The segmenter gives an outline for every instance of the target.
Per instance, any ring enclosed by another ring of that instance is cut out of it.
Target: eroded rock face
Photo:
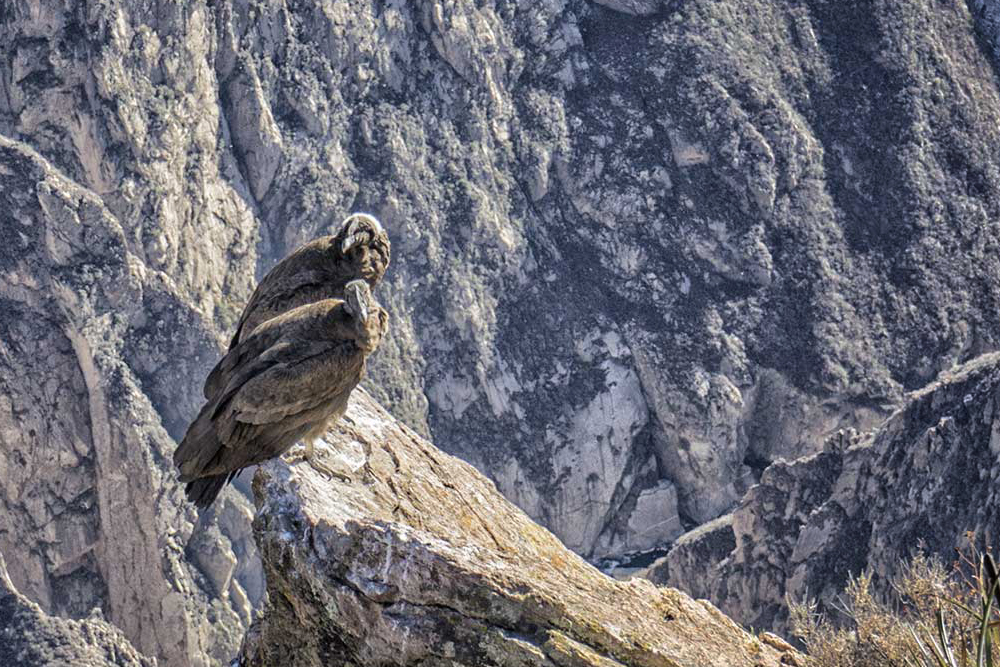
[[[98,615],[81,620],[69,620],[51,616],[42,611],[40,607],[23,596],[15,589],[7,573],[4,560],[0,554],[0,663],[8,667],[57,667],[67,665],[77,665],[89,667],[155,667],[156,661],[138,653],[119,630]]]
[[[202,545],[187,545],[196,517],[186,504],[169,459],[175,445],[150,398],[157,392],[144,384],[137,370],[149,362],[165,370],[158,383],[178,382],[173,388],[180,402],[193,378],[185,372],[214,355],[214,340],[205,318],[193,310],[174,282],[132,253],[120,222],[94,193],[75,184],[29,147],[0,135],[0,226],[5,241],[0,248],[0,475],[0,549],[8,557],[10,577],[18,588],[48,613],[80,618],[96,607],[146,655],[158,657],[164,666],[223,664],[233,653],[248,622],[252,603],[235,572],[234,550],[242,555],[249,583],[261,576],[250,536],[233,531],[233,540],[219,534]],[[233,494],[220,509],[221,515],[238,515],[242,499]],[[227,563],[231,566],[225,577],[211,576]]]
[[[0,132],[35,149],[72,181],[97,195],[119,223],[129,251],[172,286],[215,335],[226,331],[260,270],[302,241],[329,230],[352,209],[370,209],[386,222],[397,254],[382,299],[394,314],[393,334],[375,363],[370,388],[419,431],[432,434],[496,479],[502,490],[581,553],[628,549],[623,536],[639,494],[668,481],[678,489],[678,520],[705,521],[729,509],[766,464],[818,441],[795,434],[872,427],[902,395],[955,362],[996,346],[997,260],[989,221],[997,218],[997,157],[983,147],[995,144],[999,104],[993,75],[964,3],[939,12],[932,3],[896,1],[857,11],[744,0],[722,10],[716,3],[584,2],[391,3],[387,4],[196,2],[161,8],[130,0],[85,5],[48,0],[19,5],[4,17]],[[129,362],[172,436],[180,435],[195,406],[189,391],[209,362],[164,366],[139,347]]]
[[[790,462],[780,461],[770,466],[732,514],[686,535],[647,574],[654,581],[676,586],[709,599],[743,623],[782,629],[787,618],[786,596],[799,600],[814,596],[826,604],[842,591],[849,577],[868,567],[883,585],[919,547],[949,563],[955,559],[955,549],[966,545],[966,530],[989,541],[1000,532],[996,485],[1000,472],[1000,355],[991,353],[966,364],[909,397],[903,407],[875,432],[832,438],[821,453]]]
[[[504,493],[583,555],[611,555],[672,537],[677,527],[725,513],[776,457],[804,454],[840,427],[870,428],[940,370],[997,346],[998,281],[998,98],[994,74],[977,40],[967,4],[904,0],[867,4],[612,0],[350,3],[228,0],[183,2],[34,0],[14,3],[0,15],[0,134],[6,139],[0,182],[0,351],[0,466],[4,483],[1,539],[15,583],[48,612],[81,616],[97,603],[150,656],[182,644],[181,660],[219,661],[232,645],[262,583],[246,537],[246,507],[225,509],[220,536],[194,555],[185,540],[193,517],[177,503],[168,454],[200,403],[198,387],[260,272],[300,242],[333,229],[350,210],[370,210],[383,220],[393,240],[393,266],[379,297],[393,315],[392,333],[374,360],[369,388],[409,424],[486,471]],[[204,635],[202,593],[228,587],[217,612],[219,633]],[[128,574],[135,568],[142,586],[165,601],[160,611],[142,610]],[[141,545],[128,550],[109,549],[106,534]]]
[[[385,27],[394,49],[356,57],[371,78],[343,78],[338,89],[355,96],[362,123],[342,125],[345,134],[361,129],[353,164],[389,176],[364,182],[358,199],[393,203],[377,209],[406,239],[392,281],[399,308],[413,313],[413,359],[420,359],[427,431],[488,473],[505,493],[583,554],[626,549],[624,536],[639,494],[667,480],[677,486],[679,517],[702,522],[728,510],[772,460],[801,454],[840,427],[870,428],[887,416],[905,390],[925,383],[941,369],[996,345],[995,266],[989,221],[998,207],[992,187],[979,188],[974,181],[995,182],[996,158],[976,147],[994,133],[998,107],[994,76],[963,4],[939,13],[930,3],[892,3],[850,11],[810,5],[683,3],[644,19],[579,2],[535,4],[528,13],[511,4],[459,5],[345,19]],[[979,242],[959,253],[944,218]],[[451,151],[485,143],[491,149],[457,165]],[[401,100],[421,100],[404,109],[370,86],[385,80]],[[454,217],[429,202],[457,202],[468,196],[476,201]],[[429,164],[451,165],[454,180],[415,177],[436,172]],[[913,82],[934,80],[955,93],[937,93]],[[433,47],[407,28],[418,17]],[[378,376],[385,388],[404,384],[388,370]],[[960,155],[981,167],[964,170],[951,158]],[[304,46],[319,69],[325,54]]]
[[[467,464],[440,451],[394,419],[363,392],[357,392],[342,427],[330,432],[318,450],[338,472],[355,475],[355,482],[330,481],[304,463],[290,467],[280,460],[265,465],[253,480],[258,511],[253,524],[267,574],[269,602],[248,635],[241,653],[242,665],[404,665],[441,664],[478,666],[497,665],[763,665],[796,664],[797,653],[747,634],[706,602],[697,602],[673,589],[656,589],[647,580],[616,581],[597,571],[501,496],[493,483]],[[365,447],[372,450],[370,474],[362,470]]]

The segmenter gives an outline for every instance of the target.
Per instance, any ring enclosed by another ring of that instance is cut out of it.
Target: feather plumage
[[[263,323],[280,314],[302,305],[332,298],[343,298],[345,285],[351,280],[364,279],[372,288],[381,280],[389,264],[390,252],[389,239],[381,225],[375,218],[366,214],[356,213],[346,218],[337,234],[318,238],[302,246],[275,265],[259,283],[243,311],[229,347],[231,351]],[[210,400],[220,389],[220,373],[224,370],[217,367],[205,381],[204,396]]]
[[[348,299],[325,299],[293,308],[265,321],[232,346],[213,371],[217,389],[203,407],[173,456],[186,486],[189,498],[203,508],[211,503],[229,478],[245,467],[281,455],[300,439],[318,436],[345,412],[349,395],[364,376],[366,358],[377,347],[388,326],[388,315],[373,299],[366,281],[356,279],[343,287]]]

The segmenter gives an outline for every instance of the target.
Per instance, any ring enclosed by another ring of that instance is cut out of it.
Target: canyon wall
[[[168,456],[200,403],[199,387],[258,277],[296,244],[336,227],[352,209],[380,216],[393,240],[393,265],[378,295],[393,315],[392,333],[375,358],[367,388],[406,423],[488,474],[502,492],[581,555],[597,557],[650,548],[729,511],[771,461],[819,451],[826,436],[842,428],[871,429],[941,370],[997,347],[1000,325],[999,95],[992,60],[991,5],[904,0],[843,4],[763,0],[468,2],[29,0],[0,8],[0,545],[16,587],[49,612],[80,617],[99,605],[141,651],[172,664],[217,664],[232,652],[264,590],[243,494],[230,492],[202,540],[190,542],[195,516],[183,502]]]

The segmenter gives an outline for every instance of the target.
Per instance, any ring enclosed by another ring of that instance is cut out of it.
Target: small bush
[[[1000,667],[1000,615],[997,608],[997,597],[1000,580],[992,556],[970,547],[962,553],[950,571],[937,560],[918,556],[906,564],[885,595],[874,594],[870,572],[851,580],[837,606],[847,622],[837,623],[818,613],[816,602],[790,603],[792,632],[804,642],[811,664],[817,667]]]

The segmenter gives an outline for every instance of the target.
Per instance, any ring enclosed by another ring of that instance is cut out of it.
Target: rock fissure
[[[378,424],[378,446],[369,460],[376,484],[327,481],[307,466],[289,467],[281,461],[264,465],[253,481],[258,507],[255,532],[263,554],[271,600],[248,635],[241,653],[246,666],[264,665],[278,655],[308,666],[336,636],[353,638],[342,642],[343,663],[388,660],[401,665],[419,665],[431,656],[447,656],[461,666],[504,664],[505,656],[519,655],[524,665],[698,665],[721,649],[731,664],[751,664],[749,637],[717,612],[674,591],[657,590],[645,582],[614,582],[564,548],[553,536],[501,499],[493,485],[468,465],[437,452],[398,425],[362,392],[357,392],[343,424],[326,435],[323,445],[345,451]],[[435,510],[412,517],[395,513],[401,488],[406,495],[419,491]],[[729,645],[706,653],[693,638],[703,631]],[[777,665],[778,653],[763,656]]]

